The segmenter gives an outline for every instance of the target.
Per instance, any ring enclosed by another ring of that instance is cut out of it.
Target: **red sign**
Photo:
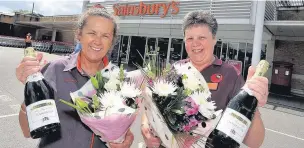
[[[232,60],[228,60],[227,63],[233,66],[234,66],[234,67],[236,70],[239,76],[240,73],[241,75],[242,69],[242,61]]]
[[[177,14],[179,11],[179,2],[172,1],[170,2],[164,2],[149,4],[145,4],[144,2],[140,2],[138,5],[122,4],[117,4],[113,5],[114,13],[114,15],[119,16],[128,16],[147,15],[160,15],[161,18],[163,18],[169,13],[173,14]],[[158,14],[161,12],[162,12],[162,14]]]

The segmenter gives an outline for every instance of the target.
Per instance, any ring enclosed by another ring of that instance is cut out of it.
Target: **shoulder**
[[[234,66],[230,64],[226,63],[228,62],[223,62],[221,66],[221,69],[227,73],[228,74],[235,77],[241,76],[241,72]]]
[[[45,74],[48,73],[54,73],[59,70],[63,71],[63,70],[67,64],[68,58],[69,57],[62,57],[60,58],[55,60],[48,63],[42,68],[41,72]]]

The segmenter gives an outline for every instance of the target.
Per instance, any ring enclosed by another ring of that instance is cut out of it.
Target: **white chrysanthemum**
[[[186,71],[187,73],[188,69],[188,65],[183,63],[184,64],[178,63],[173,65],[177,72],[177,74],[181,75],[185,74]]]
[[[121,84],[120,83],[120,81],[116,78],[112,77],[107,81],[109,82],[105,83],[104,87],[107,91],[116,90],[117,90],[117,85]]]
[[[110,67],[108,71],[104,71],[102,74],[102,76],[109,79],[114,78],[118,78],[119,77],[120,69],[116,66],[112,67]]]
[[[168,96],[170,94],[174,94],[174,92],[177,88],[172,82],[168,82],[163,80],[160,80],[154,83],[153,91],[154,93],[159,95],[160,96]]]
[[[130,98],[133,98],[140,95],[141,93],[141,92],[137,87],[136,89],[136,85],[133,83],[123,83],[121,87],[121,91],[120,91],[122,96]]]
[[[200,88],[200,81],[190,72],[188,72],[185,74],[187,77],[188,78],[183,80],[183,85],[184,83],[185,88],[187,88],[193,91],[194,91]]]
[[[101,99],[100,100],[101,104],[105,107],[121,106],[124,106],[123,102],[123,98],[119,92],[113,91],[109,91],[105,92],[105,93],[101,95]]]
[[[194,102],[198,105],[199,105],[199,112],[204,116],[209,119],[212,118],[212,117],[214,113],[216,108],[215,103],[214,101],[207,101],[208,96],[207,96],[202,93],[198,92],[195,92],[190,96]]]

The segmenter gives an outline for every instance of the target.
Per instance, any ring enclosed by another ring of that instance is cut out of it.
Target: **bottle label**
[[[59,119],[55,102],[53,99],[48,99],[46,100],[42,100],[31,104],[26,107],[27,117],[29,125],[30,132],[36,129],[44,126],[50,124],[56,123],[60,123]]]
[[[43,79],[45,77],[41,74],[43,73],[38,72],[36,73],[35,73],[27,77],[27,82],[36,82]]]
[[[216,129],[224,133],[228,136],[230,137],[240,144],[242,143],[244,139],[251,124],[251,122],[248,118],[236,111],[230,108],[227,108],[224,113]]]

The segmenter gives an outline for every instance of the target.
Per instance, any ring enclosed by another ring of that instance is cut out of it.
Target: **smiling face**
[[[209,63],[213,60],[214,56],[213,53],[214,47],[216,43],[216,39],[212,34],[208,26],[204,25],[193,25],[195,26],[191,26],[185,30],[185,47],[189,57],[191,61],[192,62],[196,65],[204,65]]]
[[[86,21],[83,27],[79,32],[78,34],[78,38],[82,46],[81,54],[90,62],[94,63],[99,62],[101,62],[103,57],[105,56],[111,47],[114,36],[114,23],[109,19],[99,16],[91,16],[87,17]]]

